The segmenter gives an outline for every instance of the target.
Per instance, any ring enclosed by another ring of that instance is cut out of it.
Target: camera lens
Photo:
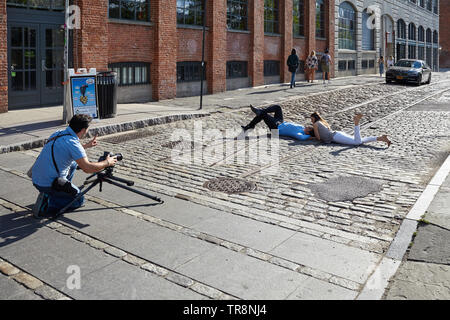
[[[116,156],[118,161],[122,161],[123,159],[123,157],[121,153],[118,153],[114,155]]]

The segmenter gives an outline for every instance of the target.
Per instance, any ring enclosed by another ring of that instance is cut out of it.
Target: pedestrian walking
[[[308,83],[311,79],[311,83],[315,82],[314,81],[315,75],[315,71],[317,70],[318,66],[318,60],[314,50],[312,51],[310,55],[308,57],[306,61],[306,67],[307,71],[306,73]]]
[[[288,58],[287,60],[287,64],[289,71],[292,75],[291,76],[290,88],[293,89],[291,88],[295,87],[295,78],[296,72],[298,68],[299,64],[299,59],[296,53],[296,49],[292,49],[291,54]]]
[[[323,80],[323,84],[325,84],[325,80],[328,80],[328,85],[330,82],[330,73],[331,56],[329,55],[329,51],[327,48],[321,58],[321,64]]]
[[[384,73],[384,69],[385,65],[384,57],[382,56],[381,55],[378,61],[379,69],[380,77],[382,77]]]

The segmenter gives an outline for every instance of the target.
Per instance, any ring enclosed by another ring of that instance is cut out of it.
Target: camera
[[[117,157],[118,162],[123,160],[123,155],[120,153],[114,154],[110,152],[106,151],[105,151],[103,155],[103,156],[100,157],[98,161],[99,162],[106,160],[106,159],[108,155],[112,157]]]

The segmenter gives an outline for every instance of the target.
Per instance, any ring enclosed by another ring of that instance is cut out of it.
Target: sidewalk
[[[102,135],[131,130],[153,125],[191,118],[205,116],[218,109],[237,109],[252,104],[256,106],[284,101],[305,95],[340,89],[349,86],[379,83],[385,80],[375,75],[358,76],[332,79],[330,85],[324,86],[319,78],[314,84],[299,81],[296,88],[289,90],[289,84],[281,84],[267,85],[251,88],[246,88],[203,96],[203,110],[199,110],[199,96],[180,98],[140,104],[118,104],[118,113],[115,118],[101,120],[92,124],[90,128],[90,135],[98,134]],[[23,150],[41,147],[46,139],[54,132],[65,127],[62,123],[63,106],[37,108],[17,110],[13,110],[0,115],[0,153]]]
[[[450,176],[447,169],[447,176],[434,197],[426,212],[424,217],[419,222],[417,231],[414,233],[412,242],[405,258],[399,268],[396,274],[391,281],[390,288],[386,291],[385,298],[389,300],[405,299],[410,300],[446,300],[450,299],[450,189]],[[450,155],[445,163],[450,164]]]

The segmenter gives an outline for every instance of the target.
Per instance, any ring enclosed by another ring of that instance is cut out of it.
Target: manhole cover
[[[229,194],[235,194],[245,192],[254,191],[257,187],[256,183],[241,179],[233,178],[219,178],[217,179],[213,179],[205,182],[203,187],[207,188],[212,191],[223,192]]]
[[[142,131],[135,131],[128,133],[121,133],[110,137],[104,138],[101,140],[108,143],[117,144],[132,140],[139,139],[155,135],[158,133],[154,131],[150,131],[144,130]]]
[[[351,201],[357,198],[365,197],[369,194],[381,191],[383,182],[379,180],[363,178],[364,177],[345,176],[333,178],[321,183],[311,184],[307,185],[314,194],[317,197],[327,201]]]

